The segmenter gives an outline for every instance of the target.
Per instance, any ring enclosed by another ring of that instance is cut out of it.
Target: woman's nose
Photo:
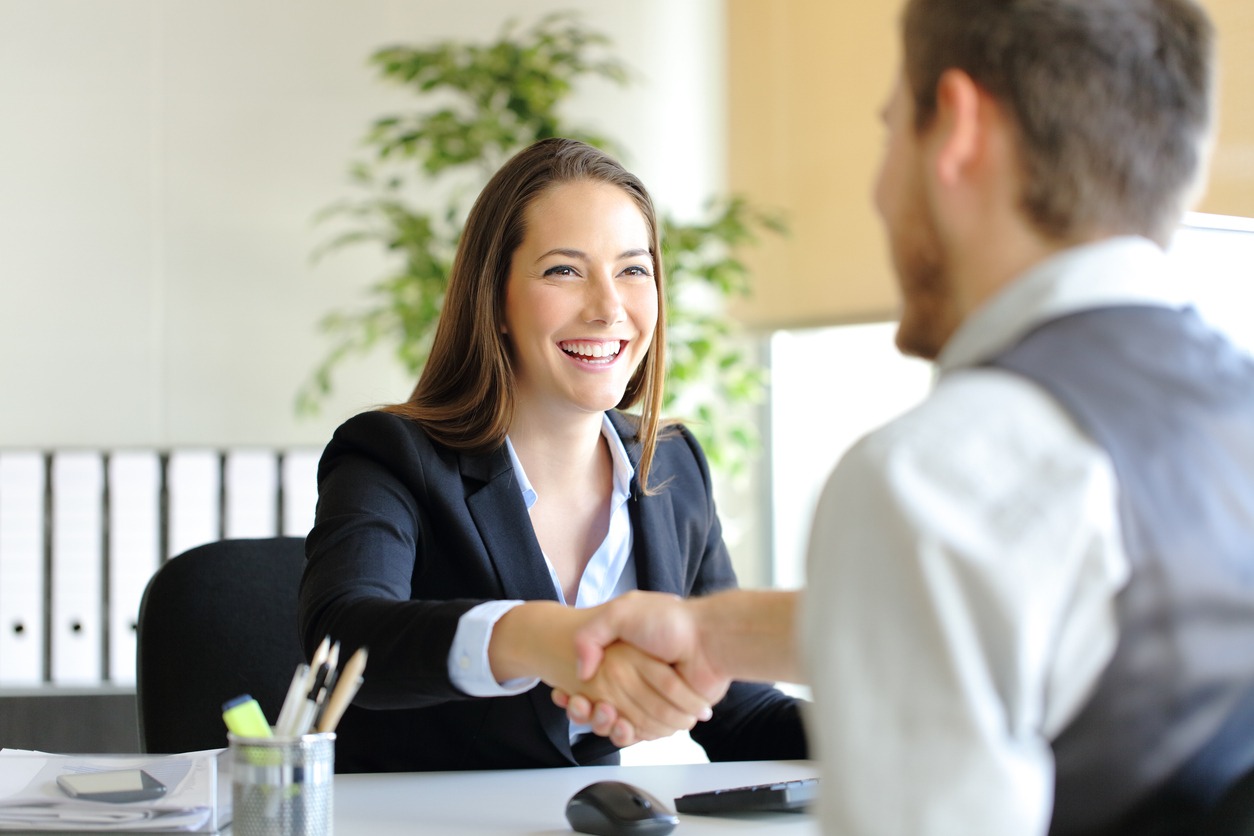
[[[605,276],[596,278],[587,284],[584,316],[586,321],[613,324],[622,321],[626,316],[619,287],[612,277]]]

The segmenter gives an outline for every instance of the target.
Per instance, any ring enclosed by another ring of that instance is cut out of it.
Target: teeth
[[[593,342],[568,342],[561,345],[562,349],[568,353],[591,358],[604,358],[616,356],[621,349],[622,341],[612,341],[607,343]]]

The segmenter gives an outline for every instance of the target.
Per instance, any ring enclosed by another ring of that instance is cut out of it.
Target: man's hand
[[[801,594],[786,590],[727,590],[707,596],[687,599],[655,592],[633,591],[585,613],[583,623],[574,633],[580,678],[587,679],[598,668],[606,648],[618,641],[628,642],[662,661],[672,664],[694,690],[712,704],[721,699],[732,679],[765,682],[803,682],[794,625]],[[575,722],[590,722],[595,732],[610,735],[619,745],[633,733],[630,722],[620,727],[611,706],[597,703],[568,688],[553,697]]]
[[[689,730],[700,720],[710,719],[711,711],[708,702],[682,679],[674,668],[628,644],[618,642],[605,649],[601,662],[590,680],[574,683],[552,683],[555,703],[563,707],[564,688],[579,688],[579,705],[587,704],[587,720],[574,720],[591,724],[595,732],[608,737],[618,746],[627,746],[640,741],[666,737],[681,729]],[[594,716],[594,704],[601,712]]]
[[[536,676],[559,692],[585,694],[588,701],[615,707],[614,720],[626,723],[630,731],[618,737],[628,743],[667,736],[680,729],[689,729],[700,719],[708,718],[711,704],[700,691],[693,689],[673,666],[625,643],[609,648],[598,647],[597,668],[587,676],[579,676],[575,652],[578,631],[597,615],[594,609],[576,609],[545,601],[526,602],[505,613],[495,625],[489,645],[489,662],[498,681]]]
[[[601,661],[605,648],[618,641],[625,642],[664,662],[674,665],[694,689],[713,702],[721,699],[731,680],[712,664],[704,649],[696,609],[699,602],[664,593],[632,591],[597,607],[585,611],[589,616],[575,632],[575,647],[579,677],[585,681],[594,675]]]
[[[634,591],[585,612],[590,616],[574,634],[580,679],[586,681],[598,672],[607,652],[625,642],[674,667],[692,689],[712,705],[723,697],[731,681],[712,664],[703,649],[694,603],[669,594]],[[616,703],[598,698],[581,685],[578,691],[555,689],[553,696],[555,703],[566,709],[571,722],[590,725],[595,733],[609,737],[620,747],[649,738],[644,729],[637,729]]]

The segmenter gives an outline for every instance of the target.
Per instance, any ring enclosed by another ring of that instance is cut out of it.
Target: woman
[[[591,683],[576,679],[573,634],[583,608],[638,587],[692,596],[735,585],[701,450],[685,429],[660,434],[664,345],[663,290],[655,212],[642,184],[607,155],[580,142],[550,138],[521,151],[492,178],[469,213],[428,362],[408,402],[352,418],[337,430],[319,463],[319,510],[307,543],[308,566],[301,587],[301,629],[309,651],[326,635],[371,653],[365,684],[338,728],[337,767],[341,772],[563,766],[618,761],[615,744],[571,725],[540,682],[616,706],[641,738],[662,736],[708,715],[706,702],[662,663],[620,644]],[[797,702],[766,686],[735,683],[693,735],[714,759],[794,758],[806,755]],[[617,411],[639,404],[639,419]]]

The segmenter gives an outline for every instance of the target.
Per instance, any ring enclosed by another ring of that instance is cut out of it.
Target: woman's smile
[[[577,340],[559,342],[559,348],[573,359],[581,363],[594,366],[608,366],[617,361],[627,341],[623,340],[597,341]]]

